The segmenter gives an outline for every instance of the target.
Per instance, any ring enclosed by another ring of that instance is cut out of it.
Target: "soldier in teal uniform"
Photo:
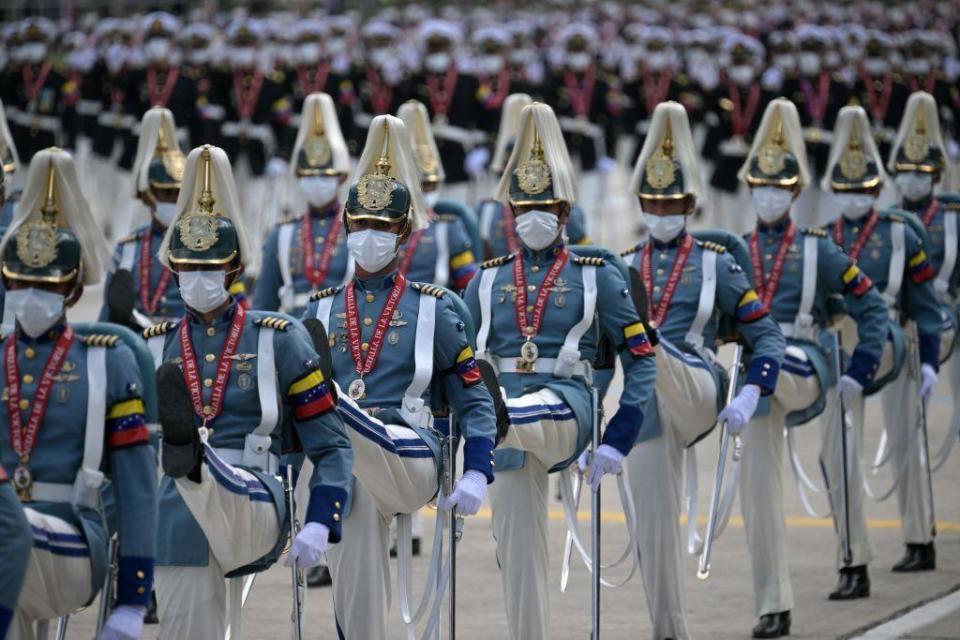
[[[150,209],[151,221],[120,241],[114,252],[112,273],[108,274],[104,289],[104,298],[99,320],[122,324],[139,331],[159,322],[182,316],[183,306],[177,285],[171,273],[157,258],[160,243],[173,218],[181,186],[184,157],[176,137],[176,126],[173,115],[167,108],[153,107],[143,116],[133,174],[135,182],[134,195]]]
[[[934,384],[939,363],[940,335],[943,317],[933,285],[934,270],[927,256],[922,237],[899,210],[876,211],[875,204],[887,176],[873,137],[866,111],[859,105],[842,108],[837,119],[828,167],[822,182],[822,191],[833,193],[841,215],[828,231],[834,240],[858,265],[880,292],[889,310],[891,339],[900,346],[905,340],[917,342],[924,378]],[[851,470],[851,565],[842,567],[838,553],[839,583],[829,599],[843,600],[870,596],[870,584],[867,567],[872,555],[868,539],[863,505],[864,487],[860,465]],[[918,397],[904,397],[897,391],[915,367],[911,361],[904,367],[905,349],[885,350],[895,358],[892,374],[884,380],[876,380],[867,393],[881,391],[886,427],[893,440],[908,443],[915,453],[919,442],[913,422],[891,420],[897,409],[891,402],[906,402],[915,408]],[[864,414],[862,395],[852,397],[855,436],[849,439],[848,446],[854,449],[853,460],[858,460],[863,455],[855,449],[862,440]],[[842,481],[841,469],[822,460],[828,487],[839,487]],[[848,320],[841,324],[846,344],[856,343],[853,328]],[[919,341],[914,340],[913,331],[905,327],[909,323],[915,326]],[[912,489],[921,490],[925,485],[921,483]],[[899,435],[899,430],[909,430],[909,434]]]
[[[441,496],[439,506],[468,516],[477,513],[493,475],[492,455],[497,429],[496,411],[467,337],[464,319],[458,315],[448,293],[433,285],[409,281],[398,269],[400,245],[426,224],[426,208],[403,120],[384,114],[373,119],[344,211],[350,251],[356,262],[357,274],[353,282],[316,293],[303,317],[317,319],[326,327],[333,359],[333,376],[340,393],[338,406],[356,455],[351,510],[344,511],[343,542],[328,551],[338,632],[345,638],[387,638],[387,612],[390,594],[388,529],[394,515],[418,511],[437,494],[442,438],[434,423],[434,412],[443,413],[445,403],[456,415],[462,430],[464,473],[449,496]],[[495,387],[492,371],[485,378]]]
[[[2,465],[0,465],[0,569],[0,640],[5,639],[12,622],[15,609],[17,605],[33,543],[31,528],[17,495]]]
[[[956,315],[957,249],[959,244],[957,219],[960,212],[960,194],[934,193],[934,187],[942,179],[947,167],[946,149],[941,132],[937,106],[932,96],[924,92],[915,92],[909,97],[887,165],[901,194],[901,207],[919,217],[928,239],[929,268],[932,272],[932,284],[947,320],[938,345],[928,329],[917,322],[921,365],[920,371],[904,372],[885,396],[884,412],[889,424],[902,427],[888,433],[892,467],[899,477],[898,502],[906,547],[905,555],[892,569],[899,572],[934,570],[936,566],[932,521],[932,495],[928,495],[927,473],[916,454],[918,445],[916,400],[917,394],[927,403],[937,383],[939,363],[949,358],[949,377],[952,390],[960,378],[960,358],[952,357]],[[950,423],[956,425],[956,414]],[[954,401],[954,412],[959,411]]]
[[[12,221],[15,206],[21,194],[19,190],[14,189],[13,178],[19,164],[17,152],[7,123],[2,101],[0,101],[0,234],[4,233]],[[4,288],[0,282],[0,323],[12,327],[13,318],[4,313]]]
[[[515,228],[515,221],[509,205],[501,203],[494,198],[482,200],[477,206],[477,216],[483,245],[482,249],[484,259],[492,259],[499,256],[517,253],[521,247]],[[521,110],[533,101],[528,94],[517,93],[507,96],[504,102],[493,158],[490,165],[491,171],[501,173],[514,145]],[[590,244],[586,216],[582,208],[573,204],[565,230],[569,244]]]
[[[445,180],[444,167],[434,137],[426,107],[416,100],[409,100],[400,106],[396,115],[404,122],[419,175],[429,226],[425,229],[414,232],[401,250],[399,268],[400,273],[411,280],[447,287],[460,293],[478,270],[470,237],[463,222],[457,214],[448,211],[456,206],[466,215],[467,211],[460,202],[439,200],[439,189]]]
[[[66,322],[65,311],[79,300],[85,285],[95,284],[101,276],[102,239],[79,188],[71,156],[53,147],[35,154],[31,162],[24,195],[2,244],[2,272],[7,291],[7,304],[16,319],[16,329],[4,339],[5,394],[4,430],[10,435],[0,439],[0,463],[9,470],[32,531],[33,548],[12,625],[14,638],[33,638],[33,622],[55,619],[90,603],[99,591],[108,568],[108,533],[101,504],[101,486],[109,476],[118,519],[119,561],[115,608],[106,623],[102,638],[140,638],[153,579],[157,517],[155,454],[150,444],[141,395],[144,383],[132,352],[113,335],[80,335]],[[17,569],[3,565],[0,575]]]
[[[307,95],[300,118],[298,131],[290,163],[301,194],[306,203],[300,215],[275,227],[268,237],[263,252],[261,271],[254,290],[253,309],[279,311],[297,316],[301,315],[313,292],[349,281],[353,274],[353,263],[346,246],[339,193],[350,169],[350,159],[332,98],[324,92]]]
[[[516,639],[546,638],[549,634],[547,522],[548,473],[568,466],[586,447],[591,437],[595,410],[591,390],[591,367],[601,333],[617,346],[626,377],[618,411],[611,417],[600,447],[592,453],[589,476],[592,485],[598,486],[602,475],[616,473],[637,439],[654,390],[655,366],[653,350],[629,294],[628,286],[617,267],[599,258],[578,257],[568,246],[562,233],[576,195],[575,176],[556,116],[547,104],[533,103],[522,110],[517,140],[500,183],[497,199],[511,206],[523,248],[519,253],[486,261],[464,296],[478,329],[477,356],[490,362],[498,373],[498,381],[508,405],[509,427],[495,459],[499,478],[492,491],[493,529],[504,587],[509,636]]]
[[[751,418],[762,395],[768,396],[774,392],[785,345],[781,331],[759,300],[743,270],[721,244],[697,241],[686,230],[686,217],[694,211],[702,190],[697,155],[685,109],[677,102],[662,102],[655,108],[629,188],[638,197],[651,238],[624,253],[632,268],[638,271],[645,287],[649,318],[658,331],[656,396],[657,410],[652,410],[626,463],[636,505],[639,545],[648,608],[653,622],[653,638],[687,638],[685,599],[680,578],[681,538],[679,523],[684,450],[705,435],[717,421],[726,421],[730,433],[739,433]],[[720,316],[732,317],[750,352],[745,362],[746,382],[732,402],[724,409],[725,390],[716,359]]]
[[[334,406],[331,383],[303,325],[288,316],[244,309],[228,292],[230,282],[240,276],[253,251],[242,225],[229,160],[221,149],[207,145],[193,150],[186,160],[183,185],[174,220],[161,244],[160,260],[174,271],[187,311],[179,321],[158,324],[144,332],[156,362],[163,437],[160,503],[164,516],[159,529],[157,591],[161,638],[221,638],[225,630],[226,579],[268,569],[277,559],[288,540],[288,517],[282,483],[277,477],[281,442],[298,442],[314,466],[304,526],[293,541],[286,562],[305,568],[317,565],[326,547],[341,538],[341,515],[347,507],[352,457],[350,445]]]
[[[887,336],[887,311],[879,293],[853,260],[841,251],[823,230],[799,227],[790,218],[792,204],[809,182],[808,165],[799,116],[793,103],[780,97],[768,105],[739,179],[748,186],[759,221],[755,230],[746,236],[750,251],[754,288],[788,340],[775,394],[764,400],[744,432],[741,478],[741,501],[752,562],[756,612],[760,619],[752,634],[759,639],[789,635],[793,602],[786,545],[782,476],[784,443],[783,428],[806,423],[823,411],[827,390],[836,384],[849,397],[870,385],[879,370]],[[829,320],[824,302],[832,294],[842,294],[849,313],[857,324],[858,343],[839,382],[822,334]],[[838,424],[822,422],[821,459],[830,460],[840,453]],[[843,495],[836,488],[830,492],[836,506]]]

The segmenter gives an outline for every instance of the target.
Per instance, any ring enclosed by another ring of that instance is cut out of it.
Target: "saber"
[[[697,578],[704,581],[709,577],[712,548],[717,531],[722,490],[730,439],[730,434],[725,420],[721,425],[720,450],[714,484],[712,490],[710,507],[706,532],[702,552],[699,559]],[[738,383],[743,346],[738,343],[735,348],[733,364],[731,368],[730,378],[726,396],[726,401],[728,405],[733,401]],[[738,434],[735,438],[734,450],[741,450],[740,438]]]
[[[838,402],[840,410],[840,425],[839,423],[842,456],[843,508],[844,525],[841,540],[843,562],[846,567],[852,566],[852,553],[850,541],[849,475],[848,462],[848,425],[846,417],[846,408],[843,394],[838,383],[837,388]],[[837,380],[839,381],[843,371],[842,366],[843,349],[842,334],[840,330],[835,330],[836,346],[834,357]]]
[[[114,580],[117,572],[119,546],[115,535],[110,540],[108,550],[108,555],[110,559],[110,563],[108,567],[101,592],[101,599],[99,607],[96,628],[96,636],[99,637],[105,623],[110,610],[110,604],[113,598],[113,594]]]
[[[449,536],[449,565],[448,638],[454,640],[456,635],[456,548],[462,534],[464,520],[462,516],[457,515],[455,509],[450,509],[448,516]],[[446,459],[444,483],[446,494],[452,495],[456,466],[456,441],[455,437],[456,427],[456,420],[452,416],[449,423],[449,430],[445,452]]]
[[[930,465],[929,441],[928,434],[925,398],[921,398],[919,404],[919,423],[918,428],[921,441],[919,454],[920,458],[920,463],[926,475],[927,490],[929,497],[930,525],[931,537],[936,537],[937,533],[932,480],[932,471]],[[915,370],[918,378],[922,380],[922,367],[919,350],[919,339],[916,324],[912,323],[911,339]]]
[[[601,559],[600,555],[601,529],[601,489],[599,485],[593,492],[591,508],[592,540],[592,597],[591,601],[592,621],[592,631],[591,636],[592,640],[600,640],[601,580]],[[601,409],[599,405],[598,390],[593,386],[592,391],[594,411],[594,420],[592,438],[592,448],[595,453],[600,445],[600,424],[599,417]]]
[[[305,588],[305,573],[294,564],[291,568],[291,582],[293,593],[293,606],[291,616],[293,640],[301,640],[301,624],[304,592]],[[290,537],[291,545],[299,530],[297,519],[294,495],[293,465],[286,465],[285,490],[289,515]]]
[[[562,593],[565,593],[568,582],[573,549],[573,534],[568,527],[563,557],[561,572],[561,581],[560,588]],[[573,484],[574,507],[575,511],[579,511],[580,499],[582,494],[583,474],[575,472],[577,476]],[[561,473],[561,483],[566,481]]]

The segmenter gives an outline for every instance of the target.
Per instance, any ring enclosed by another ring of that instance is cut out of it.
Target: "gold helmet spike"
[[[846,146],[838,162],[840,170],[842,176],[848,180],[854,181],[859,180],[866,175],[868,168],[868,162],[867,157],[863,151],[860,139],[859,124],[858,120],[854,118],[852,124],[849,138]]]
[[[531,120],[534,136],[533,142],[528,159],[521,163],[515,171],[518,186],[526,195],[537,195],[542,193],[550,187],[552,181],[552,177],[549,165],[545,162],[545,156],[536,122]]]
[[[781,173],[785,168],[787,148],[784,134],[782,117],[778,111],[775,111],[773,115],[775,119],[775,125],[772,130],[772,135],[766,144],[760,149],[757,160],[759,169],[766,175],[771,176]]]
[[[389,172],[392,167],[389,160],[390,148],[390,141],[389,128],[385,120],[383,124],[384,135],[383,150],[382,148],[381,156],[376,165],[376,175],[381,176],[389,176]]]
[[[906,137],[903,143],[904,154],[909,161],[916,163],[924,161],[927,157],[929,153],[929,142],[927,138],[927,129],[925,119],[925,113],[922,106],[918,109],[912,133]]]
[[[211,160],[209,146],[205,144],[201,157],[202,162],[204,163],[203,174],[203,188],[197,202],[198,206],[198,213],[206,215],[215,215],[213,209],[215,202],[212,191],[211,178]]]
[[[644,176],[646,182],[655,189],[662,190],[673,184],[676,178],[676,173],[674,165],[674,146],[672,126],[668,116],[663,136],[657,149],[649,158],[645,167]]]
[[[59,209],[56,197],[55,176],[55,170],[52,155],[49,164],[47,179],[46,196],[43,204],[40,210],[43,222],[51,226],[56,226],[56,219]]]
[[[213,195],[211,169],[212,162],[210,149],[210,145],[204,145],[200,160],[203,164],[203,186],[197,201],[197,206],[195,210],[185,214],[177,222],[180,238],[184,245],[195,251],[205,251],[216,244],[219,238],[217,217],[220,215],[213,209],[216,201]]]

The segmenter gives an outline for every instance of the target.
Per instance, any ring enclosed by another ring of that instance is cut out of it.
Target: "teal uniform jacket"
[[[905,254],[904,269],[900,288],[896,293],[896,307],[902,311],[904,318],[914,321],[917,326],[921,362],[931,364],[935,369],[939,367],[939,350],[942,319],[940,306],[932,282],[935,272],[926,252],[923,241],[909,224],[894,210],[876,211],[877,223],[856,259],[858,266],[872,281],[879,292],[886,292],[890,277],[890,266],[893,252],[892,235],[895,225],[903,225]],[[844,252],[850,252],[868,221],[869,216],[853,222],[842,217],[826,230],[836,242],[838,233],[842,233],[842,248]]]
[[[389,323],[378,359],[373,370],[364,377],[367,396],[358,401],[360,407],[387,424],[403,423],[399,413],[403,397],[414,378],[415,349],[421,296],[436,296],[432,382],[422,396],[426,406],[442,414],[448,406],[456,416],[464,442],[464,469],[482,472],[489,483],[493,481],[492,452],[496,433],[496,419],[492,400],[481,380],[467,334],[464,320],[457,313],[447,293],[431,285],[408,280]],[[358,376],[349,344],[346,315],[345,286],[317,292],[302,318],[316,318],[320,300],[332,298],[329,314],[328,335],[331,347],[335,380],[344,393]],[[393,272],[389,275],[366,279],[356,278],[346,286],[354,287],[359,317],[362,344],[369,344],[397,274]],[[433,456],[440,465],[440,439],[437,431],[410,424],[423,442],[411,442],[396,452],[400,456],[423,457]],[[391,445],[381,434],[358,429],[360,433],[388,449]]]
[[[703,345],[711,351],[716,351],[721,314],[735,319],[735,327],[743,337],[750,352],[745,383],[759,386],[764,396],[774,392],[786,343],[778,326],[760,302],[748,278],[741,267],[724,248],[716,244],[697,240],[690,251],[677,289],[671,301],[665,320],[657,329],[660,336],[687,352],[697,352],[697,346],[685,342],[697,316],[703,282],[703,260],[708,251],[716,254],[716,286],[714,310],[702,331]],[[686,232],[665,244],[651,239],[650,263],[652,272],[653,297],[648,302],[651,308],[657,308],[662,299],[663,292],[686,236]],[[623,255],[643,276],[642,257],[646,243],[641,243]],[[724,401],[724,393],[718,393],[718,402]]]
[[[483,251],[485,256],[491,258],[509,254],[520,247],[513,248],[508,245],[508,237],[506,228],[507,220],[503,212],[510,207],[493,199],[481,201],[477,206],[476,211],[484,244]],[[566,226],[566,231],[569,243],[574,245],[591,243],[586,215],[581,207],[574,205],[571,209],[571,213]]]
[[[794,323],[801,308],[805,245],[807,237],[816,237],[817,254],[816,285],[812,309],[813,325],[817,330],[811,339],[787,337],[787,345],[801,348],[809,359],[808,365],[800,366],[785,360],[783,369],[797,375],[806,376],[816,374],[820,381],[821,395],[813,407],[787,416],[788,426],[806,423],[822,411],[825,403],[825,390],[837,382],[831,352],[826,347],[829,338],[820,332],[830,324],[826,303],[831,295],[840,294],[844,297],[847,311],[857,324],[859,342],[852,355],[845,372],[866,388],[874,380],[888,334],[887,312],[883,300],[871,281],[846,254],[839,249],[822,229],[799,227],[788,251],[779,285],[770,305],[770,314],[777,323],[789,325]],[[764,280],[768,279],[779,247],[790,223],[786,221],[773,226],[758,225],[757,230]],[[761,289],[753,273],[748,272],[759,295]],[[751,233],[743,236],[749,247]],[[767,410],[762,401],[758,414]]]
[[[343,283],[349,267],[349,253],[346,243],[346,231],[342,228],[331,249],[330,261],[325,281],[314,288],[308,281],[305,272],[302,238],[302,218],[276,225],[264,244],[261,272],[254,288],[252,308],[260,310],[271,311],[281,310],[280,292],[284,284],[280,262],[282,253],[280,243],[281,235],[290,234],[289,257],[289,268],[295,295],[304,296],[318,290]],[[329,241],[329,232],[335,216],[340,216],[340,205],[321,210],[311,210],[307,215],[311,215],[311,230],[313,238],[315,265],[319,262],[325,243]],[[298,316],[303,312],[304,304],[290,311],[291,315]],[[281,229],[286,225],[291,229],[285,232]]]
[[[414,252],[404,274],[407,279],[414,282],[430,283],[446,287],[454,291],[462,292],[478,269],[470,237],[463,223],[457,215],[453,214],[432,215],[430,226],[421,232],[415,232],[400,251],[400,265],[404,264],[406,255],[412,248]],[[438,261],[441,250],[446,257],[446,265],[442,265],[438,269]],[[439,246],[444,232],[446,236],[446,246]],[[445,231],[441,232],[441,227],[445,227]]]
[[[960,214],[960,193],[938,193],[936,197],[935,209],[928,222],[923,220],[931,204],[930,200],[916,204],[903,203],[903,208],[911,211],[924,221],[929,242],[926,248],[934,274],[939,274],[945,258],[947,245],[949,241],[946,231],[945,219],[948,214]],[[960,258],[958,258],[948,278],[949,287],[947,291],[951,299],[957,297],[957,287],[960,276]],[[954,237],[953,242],[957,243],[958,239]]]
[[[140,268],[144,236],[150,235],[150,254],[149,289],[146,293],[146,300],[151,304],[166,267],[156,258],[158,248],[162,243],[165,230],[157,228],[150,224],[138,229],[118,243],[113,256],[113,269],[128,268],[132,275],[134,290],[134,308],[153,322],[180,317],[184,312],[184,307],[175,277],[169,277],[163,294],[159,298],[155,310],[151,313],[144,306]],[[99,321],[109,321],[109,314],[106,299],[113,273],[107,275],[104,287],[104,300],[99,317]],[[131,264],[124,263],[125,256]],[[132,262],[128,255],[132,254]]]
[[[17,604],[33,544],[33,539],[29,523],[26,518],[21,504],[2,466],[0,466],[0,638],[5,638]]]
[[[571,252],[547,297],[542,326],[535,340],[541,358],[556,358],[570,329],[584,317],[584,268],[596,267],[597,300],[595,317],[579,341],[580,361],[595,362],[601,331],[617,348],[626,377],[618,411],[611,417],[602,440],[626,455],[638,439],[654,437],[655,433],[641,433],[650,399],[653,395],[656,370],[653,350],[631,299],[627,284],[618,268],[600,258],[579,257]],[[518,255],[513,253],[481,264],[483,270],[497,268],[489,301],[480,301],[480,275],[471,282],[464,296],[476,326],[480,328],[482,320],[481,304],[489,303],[492,315],[487,350],[491,355],[507,359],[518,358],[525,340],[518,327],[515,306],[513,264]],[[512,399],[545,388],[558,394],[573,412],[579,429],[578,452],[586,446],[593,426],[594,408],[590,387],[581,377],[559,377],[545,373],[501,373],[498,381]],[[562,240],[540,252],[522,249],[524,275],[528,286],[528,307],[532,306],[556,254],[568,248]],[[498,449],[496,459],[497,469],[517,468],[523,464],[523,455],[519,451]]]
[[[221,414],[213,420],[209,444],[216,449],[243,450],[246,436],[259,426],[262,416],[258,382],[259,336],[263,328],[271,329],[275,368],[266,372],[275,382],[279,413],[278,422],[270,434],[270,452],[278,457],[282,452],[282,442],[299,441],[305,454],[315,464],[305,522],[319,522],[329,527],[331,543],[340,541],[340,512],[345,506],[353,459],[349,441],[334,406],[329,384],[319,371],[319,362],[306,329],[296,320],[287,316],[257,311],[248,311],[230,372]],[[163,514],[158,535],[158,564],[165,566],[206,566],[209,559],[209,546],[203,532],[183,501],[172,479],[164,475],[160,485],[160,507]],[[210,392],[207,381],[215,379],[217,363],[238,304],[235,300],[224,314],[207,325],[189,312],[176,323],[161,323],[144,332],[149,341],[162,339],[162,360],[182,363],[179,329],[185,322],[188,327],[197,359],[198,374],[204,381],[204,400],[208,401]],[[286,534],[284,523],[288,515],[281,481],[272,474],[246,468],[262,482],[276,508],[282,532],[278,545],[258,566],[267,566],[276,560]]]
[[[105,432],[102,471],[110,479],[116,511],[120,514],[118,534],[120,552],[117,591],[117,603],[144,606],[149,604],[156,546],[157,514],[156,464],[154,450],[149,443],[150,434],[145,424],[142,397],[143,381],[132,351],[113,337],[76,335],[50,391],[50,398],[29,463],[34,482],[72,485],[80,470],[84,451],[89,385],[103,386],[105,394]],[[43,545],[53,553],[90,556],[92,570],[92,594],[100,590],[108,564],[108,533],[101,508],[96,510],[65,502],[34,502],[29,503],[32,509],[67,521],[81,531],[85,548],[80,548],[77,541],[52,538],[34,528],[34,546]],[[65,326],[59,325],[34,340],[17,329],[15,337],[21,388],[21,417],[25,426],[43,369]],[[2,413],[2,430],[6,435],[0,439],[0,461],[6,469],[14,470],[20,462],[9,437],[10,421],[5,407]],[[104,344],[106,380],[90,380],[87,361],[88,349]]]

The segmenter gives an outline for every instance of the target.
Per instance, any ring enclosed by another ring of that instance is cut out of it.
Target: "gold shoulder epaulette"
[[[604,259],[599,257],[578,256],[574,256],[573,261],[576,264],[587,266],[603,266],[605,263]]]
[[[944,204],[945,209],[953,211],[960,211],[960,201],[956,202],[948,202]]]
[[[623,251],[620,254],[621,257],[626,257],[633,254],[638,252],[640,249],[640,245],[636,245]]]
[[[338,286],[330,287],[317,291],[310,296],[310,301],[315,301],[334,295],[340,291],[344,287],[341,285]]]
[[[825,238],[828,237],[827,231],[823,229],[815,227],[802,227],[801,231],[803,234],[816,236]]]
[[[713,251],[719,254],[726,253],[727,249],[724,245],[711,241],[701,241],[700,243],[703,248],[707,250]]]
[[[168,333],[177,327],[178,323],[169,321],[165,321],[153,325],[142,332],[142,337],[148,339]]]
[[[122,245],[131,242],[138,241],[140,238],[140,233],[134,232],[119,240],[118,244]]]
[[[274,316],[265,316],[255,320],[256,325],[261,326],[280,331],[285,331],[290,326],[291,322],[286,319]]]
[[[425,295],[430,295],[437,298],[442,298],[445,293],[443,289],[434,285],[430,284],[416,282],[412,282],[411,287],[416,290]]]
[[[438,219],[445,222],[455,222],[460,218],[456,214],[448,213],[438,214]]]
[[[486,269],[500,266],[509,262],[515,258],[515,254],[509,254],[501,256],[482,262],[480,266],[482,269]]]
[[[115,347],[119,341],[119,337],[117,335],[109,334],[90,334],[83,336],[82,340],[87,346],[98,347]]]
[[[901,215],[893,213],[887,213],[887,219],[892,222],[903,223],[906,221]]]
[[[276,83],[282,83],[285,79],[285,75],[284,71],[280,70],[275,70],[270,73],[269,77],[272,81]]]

